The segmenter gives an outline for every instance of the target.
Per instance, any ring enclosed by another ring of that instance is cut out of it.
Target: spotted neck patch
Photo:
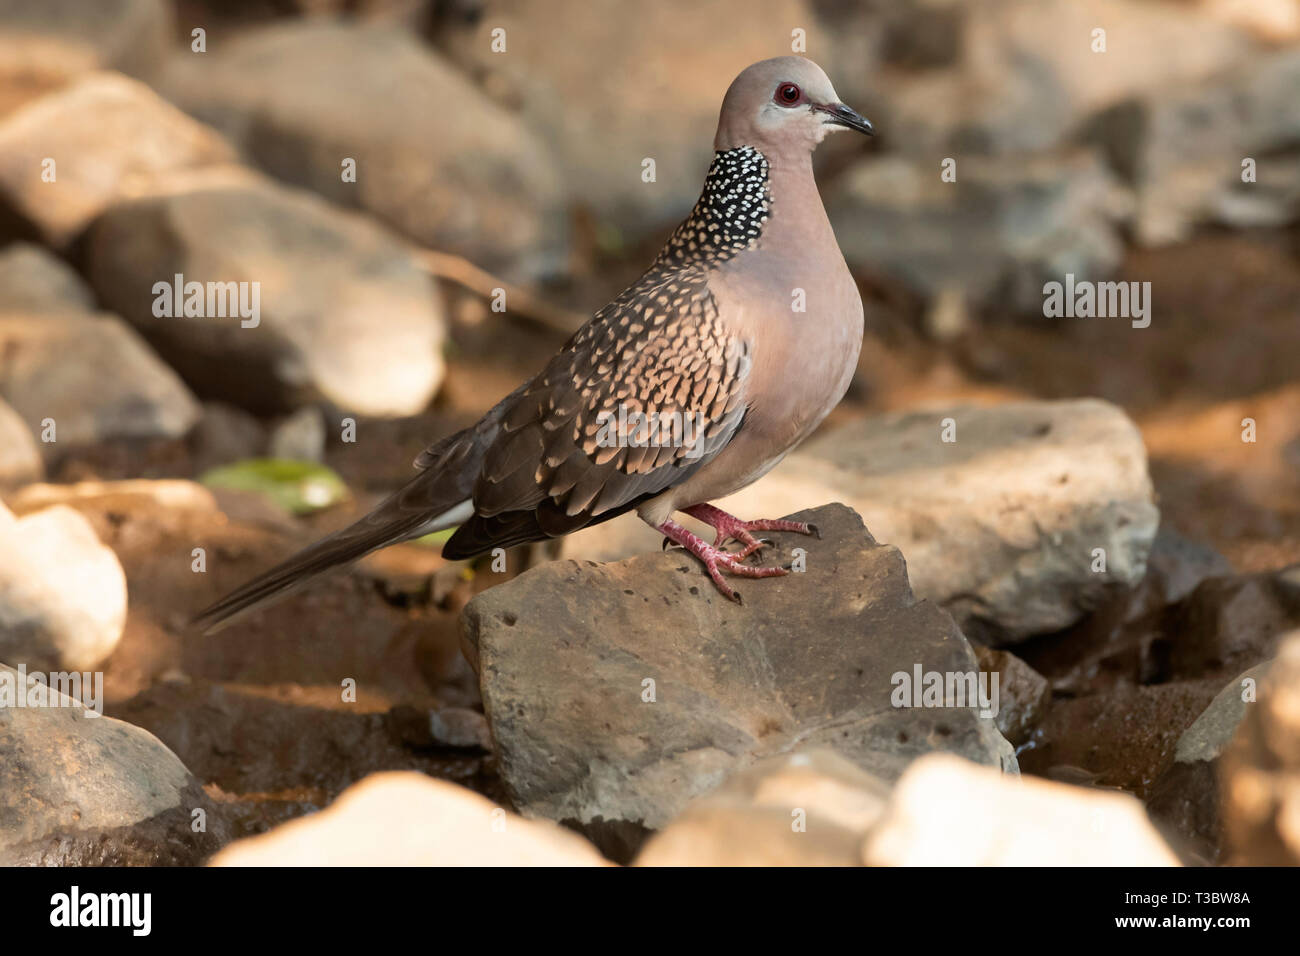
[[[683,265],[726,260],[756,244],[769,217],[771,206],[767,160],[759,150],[749,146],[716,152],[707,175],[702,194],[690,215],[672,235],[659,258],[661,262]]]

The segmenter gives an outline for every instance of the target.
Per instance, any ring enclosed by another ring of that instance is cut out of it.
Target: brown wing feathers
[[[655,276],[652,272],[596,315],[519,395],[502,416],[500,432],[486,452],[474,490],[475,516],[464,523],[443,549],[452,559],[564,533],[616,515],[686,478],[724,446],[743,416],[743,380],[748,368],[748,350],[723,327],[704,272]]]

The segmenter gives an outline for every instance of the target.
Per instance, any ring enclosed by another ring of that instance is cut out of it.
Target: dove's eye
[[[795,84],[786,82],[778,85],[774,98],[774,101],[780,105],[789,107],[798,104],[802,96],[800,88]]]

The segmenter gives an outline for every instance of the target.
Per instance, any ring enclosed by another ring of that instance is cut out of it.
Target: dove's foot
[[[815,525],[784,519],[762,519],[746,521],[729,514],[712,505],[702,504],[683,509],[685,513],[713,527],[717,533],[714,544],[719,547],[729,538],[743,544],[743,549],[735,553],[735,557],[742,559],[758,551],[767,543],[754,537],[751,532],[778,531],[820,536],[820,531]]]
[[[670,519],[657,526],[657,530],[669,540],[679,544],[701,561],[719,592],[728,599],[736,603],[742,603],[741,596],[724,581],[722,571],[743,577],[758,578],[780,576],[790,573],[786,567],[761,567],[744,564],[742,559],[753,550],[747,542],[745,552],[732,553],[709,543]],[[724,538],[720,531],[719,542]],[[754,541],[761,546],[761,542]]]

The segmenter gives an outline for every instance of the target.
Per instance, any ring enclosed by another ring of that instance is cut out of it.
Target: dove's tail
[[[423,452],[415,461],[418,474],[361,519],[317,542],[208,607],[195,618],[194,623],[209,632],[290,593],[300,585],[333,568],[348,564],[379,548],[462,524],[475,515],[471,495],[485,450],[495,436],[501,415],[526,387],[526,383],[495,406],[478,424],[441,439]]]
[[[350,563],[379,548],[453,526],[467,518],[472,511],[468,500],[436,516],[430,516],[428,512],[414,512],[402,506],[400,492],[354,523],[318,541],[204,609],[193,621],[206,632],[211,632],[290,593],[304,583],[329,570]]]

